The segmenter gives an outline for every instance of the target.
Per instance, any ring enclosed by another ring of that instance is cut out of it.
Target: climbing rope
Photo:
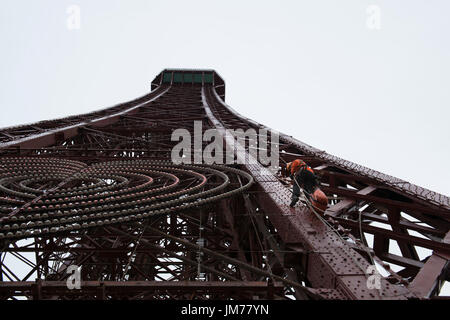
[[[305,191],[301,188],[296,179],[293,179],[299,188],[301,198],[306,202],[307,206],[320,221],[334,232],[344,243],[348,241],[342,237],[337,229],[335,228],[322,217],[322,215],[317,212],[315,208],[312,204],[309,199],[305,194]],[[372,253],[371,253],[369,248],[365,245],[363,245],[355,238],[350,234],[348,234],[350,238],[354,241],[356,246],[363,250],[367,252],[373,266],[376,268],[375,262],[374,262]],[[395,278],[401,283],[404,284],[405,280],[400,276],[394,272],[389,268],[386,267],[384,263],[380,259],[381,263],[378,262],[387,272]],[[366,274],[367,272],[351,254],[350,257],[359,268]],[[359,225],[360,229],[360,234],[362,238],[362,233],[361,222]],[[290,189],[289,192],[293,193]]]

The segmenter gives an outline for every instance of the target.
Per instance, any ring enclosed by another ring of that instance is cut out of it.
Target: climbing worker
[[[294,207],[297,202],[298,202],[300,194],[300,188],[302,189],[313,207],[320,212],[324,212],[326,209],[328,204],[328,200],[325,194],[320,190],[319,185],[319,179],[315,174],[313,169],[309,166],[301,159],[297,159],[293,161],[286,164],[286,173],[294,182],[293,186],[291,204],[290,202],[290,207]]]

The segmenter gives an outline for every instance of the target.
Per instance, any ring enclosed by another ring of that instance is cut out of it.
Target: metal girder
[[[159,295],[163,296],[169,293],[174,294],[189,294],[193,292],[200,292],[204,294],[211,294],[232,295],[236,292],[244,292],[269,297],[283,292],[284,285],[279,282],[243,281],[164,281],[83,281],[80,283],[81,289],[69,289],[67,285],[66,281],[28,281],[26,282],[0,283],[0,297],[4,297],[13,296],[20,292],[21,295],[30,296],[38,300],[46,297],[61,296],[71,297],[72,296],[84,296],[85,299],[105,299],[109,296],[127,296],[130,298],[134,296],[137,299],[147,296],[155,298]]]
[[[175,142],[170,140],[172,131],[180,127],[194,135],[194,121],[201,121],[203,130],[212,129],[271,129],[241,115],[224,103],[225,87],[222,78],[212,70],[169,70],[162,71],[152,83],[153,92],[138,99],[93,113],[0,130],[0,242],[3,260],[0,265],[0,291],[37,299],[58,298],[194,298],[248,299],[254,297],[312,299],[395,299],[436,297],[444,281],[448,280],[449,257],[450,201],[448,197],[328,154],[282,133],[279,140],[280,163],[302,157],[322,178],[322,187],[331,202],[324,218],[313,214],[308,207],[301,204],[294,209],[288,207],[290,200],[289,182],[277,174],[270,173],[259,163],[242,165],[243,172],[230,167],[174,166],[169,162]],[[381,279],[381,290],[368,289],[366,283],[372,256],[392,275]],[[67,267],[71,264],[81,264],[84,290],[78,292],[64,289]],[[434,249],[432,256],[419,260],[416,248]],[[365,245],[365,233],[374,234],[374,240],[369,249]],[[24,275],[16,271],[13,260],[28,268]],[[390,241],[397,241],[400,251],[392,253]],[[388,262],[404,268],[396,272],[389,268]],[[384,223],[390,230],[379,228],[376,223]],[[201,233],[205,246],[197,246]],[[207,281],[200,281],[200,269]],[[257,183],[249,189],[253,180]]]
[[[401,298],[415,296],[402,286],[393,287],[386,283],[381,292],[371,291],[366,288],[368,262],[336,235],[321,220],[316,217],[305,207],[290,208],[288,205],[290,201],[290,193],[277,179],[277,178],[257,162],[253,164],[245,164],[246,169],[254,176],[259,188],[258,198],[259,204],[268,215],[284,243],[300,243],[309,252],[308,257],[309,262],[306,271],[306,277],[313,287],[319,287],[339,290],[345,296],[350,299],[366,299],[399,298],[397,292],[402,292]],[[214,115],[209,104],[215,103],[223,105],[223,102],[213,95],[216,94],[209,88],[203,88],[203,102],[208,116],[212,124],[224,133],[225,128],[222,124]],[[264,179],[258,179],[262,171],[265,175]],[[223,135],[226,142],[227,137]]]

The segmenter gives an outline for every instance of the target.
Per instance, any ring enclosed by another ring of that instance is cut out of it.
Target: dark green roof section
[[[211,84],[213,83],[213,74],[211,73],[205,73],[204,76],[204,83]]]
[[[172,77],[172,72],[164,72],[163,77],[163,83],[171,83]]]
[[[192,76],[194,77],[194,83],[201,84],[202,82],[202,74],[198,73],[196,73]]]
[[[163,73],[163,78],[162,83],[172,83],[172,77],[173,79],[173,83],[181,83],[190,84],[194,83],[199,84],[203,83],[209,84],[213,84],[213,72],[196,73],[184,72],[177,72],[167,71]]]
[[[184,73],[184,83],[192,83],[193,81],[193,74],[191,73]]]
[[[183,81],[183,74],[179,72],[175,72],[173,76],[173,82],[176,83],[182,83]]]
[[[215,86],[216,91],[223,100],[225,100],[225,83],[223,79],[215,70],[211,69],[200,69],[178,68],[166,68],[157,75],[153,80],[151,84],[151,89],[154,90],[161,85],[180,85],[184,86],[213,85]]]

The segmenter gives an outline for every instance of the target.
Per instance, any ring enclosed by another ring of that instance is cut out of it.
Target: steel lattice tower
[[[448,197],[328,154],[284,134],[279,138],[280,164],[301,157],[321,175],[321,188],[331,200],[324,219],[317,216],[303,203],[290,210],[290,187],[288,181],[265,169],[262,163],[232,165],[174,164],[170,161],[173,148],[177,142],[170,139],[174,129],[183,128],[194,134],[194,121],[201,121],[203,133],[209,129],[271,129],[240,115],[225,103],[225,82],[214,70],[166,69],[153,80],[151,93],[132,101],[92,113],[0,129],[0,294],[1,298],[56,299],[283,299],[418,299],[435,297],[449,276],[450,238],[450,201]],[[391,274],[380,279],[380,289],[368,289],[368,269],[374,260]],[[69,289],[66,282],[71,264],[81,268],[81,289]],[[432,250],[427,258],[419,258],[418,247]],[[387,262],[403,267],[399,272],[391,271]],[[401,254],[391,253],[396,243]],[[224,135],[224,149],[229,142]]]

